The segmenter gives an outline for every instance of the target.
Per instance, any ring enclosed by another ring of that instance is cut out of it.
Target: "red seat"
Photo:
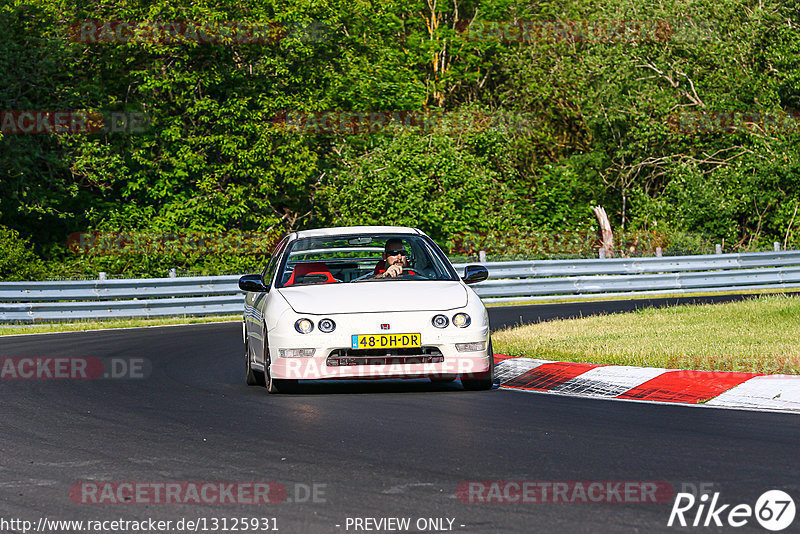
[[[334,283],[338,281],[334,278],[325,264],[321,262],[309,262],[295,265],[294,269],[289,279],[285,285],[288,286],[297,283],[302,283],[302,277],[309,275],[319,275],[324,277],[326,279],[321,283]]]

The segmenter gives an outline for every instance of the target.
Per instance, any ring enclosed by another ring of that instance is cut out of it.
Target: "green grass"
[[[227,321],[241,321],[241,316],[210,316],[208,317],[188,317],[153,319],[129,319],[98,321],[84,321],[72,323],[61,323],[30,326],[14,325],[0,325],[0,335],[12,335],[46,333],[110,329],[178,325]]]
[[[562,361],[688,369],[800,374],[800,297],[784,295],[768,295],[743,301],[721,304],[687,305],[665,308],[650,308],[634,312],[546,322],[498,331],[492,335],[494,348],[497,353]]]
[[[493,302],[489,300],[483,303],[488,307],[495,307],[557,303],[578,302],[633,300],[676,298],[686,298],[712,296],[737,295],[760,295],[794,293],[799,292],[800,288],[781,289],[766,289],[719,291],[678,292],[650,293],[611,296],[600,293],[580,299],[570,295],[565,298],[547,298],[506,302]]]

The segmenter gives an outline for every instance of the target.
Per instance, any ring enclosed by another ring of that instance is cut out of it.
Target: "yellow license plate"
[[[421,347],[421,334],[417,333],[401,333],[397,334],[364,334],[352,335],[352,348],[355,349],[410,348],[416,348]]]

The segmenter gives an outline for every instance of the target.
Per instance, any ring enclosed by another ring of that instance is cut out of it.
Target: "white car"
[[[477,294],[468,285],[488,278],[485,266],[467,265],[462,279],[434,241],[419,229],[384,226],[360,226],[309,230],[290,233],[279,242],[262,273],[242,276],[238,287],[247,292],[243,320],[247,385],[265,385],[270,393],[294,390],[299,380],[402,378],[429,378],[435,381],[451,381],[460,378],[465,390],[491,389],[495,375],[487,311]]]

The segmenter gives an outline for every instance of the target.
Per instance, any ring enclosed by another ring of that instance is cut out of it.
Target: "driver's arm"
[[[399,264],[393,264],[387,268],[384,272],[377,275],[377,278],[393,277],[397,277],[403,273],[403,266]]]

